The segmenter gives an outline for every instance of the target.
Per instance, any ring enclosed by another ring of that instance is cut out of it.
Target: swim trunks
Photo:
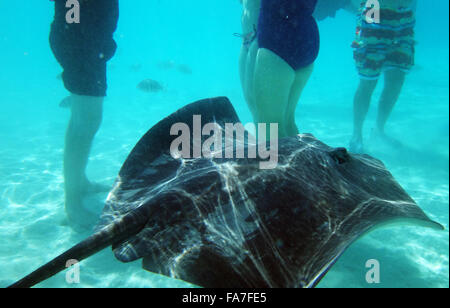
[[[317,0],[262,0],[257,32],[258,42],[260,48],[265,48],[272,51],[284,60],[295,70],[306,67],[314,62],[318,55],[320,42],[318,26],[312,15],[316,6]]]
[[[364,0],[361,6],[356,34],[356,38],[352,45],[354,49],[354,57],[359,75],[364,79],[378,79],[383,71],[391,69],[399,69],[407,73],[414,65],[415,43],[414,37],[415,15],[413,8],[381,8],[380,13],[380,23],[369,23],[367,18],[370,8],[366,8]]]
[[[106,72],[106,67],[107,61],[111,59],[115,53],[116,49],[116,44],[113,38],[117,25],[119,13],[118,0],[106,0],[84,1],[80,1],[80,24],[73,23],[69,24],[66,20],[66,14],[69,9],[65,7],[66,0],[55,0],[55,13],[54,20],[51,26],[50,39],[50,45],[57,60],[64,70],[62,76],[66,89],[72,93],[80,95],[95,96],[106,96],[107,85]]]

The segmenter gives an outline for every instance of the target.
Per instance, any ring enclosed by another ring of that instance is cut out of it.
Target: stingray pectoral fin
[[[67,261],[72,260],[82,261],[87,258],[109,246],[121,241],[138,232],[143,228],[147,220],[147,216],[143,215],[142,211],[137,210],[126,215],[119,220],[97,232],[83,241],[71,248],[54,259],[20,280],[8,287],[9,288],[29,288],[53,276],[66,268]]]
[[[314,288],[321,280],[327,273],[330,269],[337,261],[346,250],[354,242],[377,230],[381,228],[387,227],[410,226],[419,226],[439,231],[445,230],[445,227],[439,223],[431,220],[428,217],[425,216],[421,217],[417,217],[413,218],[407,217],[403,217],[387,220],[376,225],[366,230],[359,235],[348,241],[346,245],[336,252],[334,256],[328,263],[324,265],[322,269],[318,271],[316,275],[303,287],[307,288]],[[328,246],[324,246],[324,250],[328,250],[325,248]]]
[[[444,231],[446,230],[444,226],[439,223],[432,220],[428,220],[415,218],[396,218],[398,219],[393,219],[379,224],[372,228],[369,232],[371,232],[375,230],[377,230],[386,226],[418,226],[426,228],[428,228],[439,231]]]

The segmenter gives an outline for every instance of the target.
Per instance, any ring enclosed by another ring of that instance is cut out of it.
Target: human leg
[[[86,172],[86,168],[93,140],[100,126],[102,119],[103,101],[103,97],[96,97],[73,95],[71,97],[71,115],[66,133],[64,153],[64,167],[65,193],[65,209],[70,221],[80,224],[86,220],[86,211],[82,206],[83,197],[95,187],[87,180]]]
[[[65,138],[64,158],[65,208],[70,221],[78,225],[91,226],[96,219],[95,215],[83,208],[82,202],[87,193],[106,190],[103,186],[90,183],[87,179],[85,171],[93,139],[100,126],[102,115],[103,101],[107,91],[106,68],[107,61],[113,57],[116,47],[113,36],[118,20],[118,0],[100,0],[87,3],[81,7],[81,16],[82,22],[78,24],[67,24],[65,18],[66,9],[60,1],[55,3],[55,18],[52,24],[50,36],[50,44],[55,57],[64,69],[62,76],[65,88],[72,94],[67,105],[71,107],[71,115]]]
[[[265,123],[267,128],[272,123],[278,123],[278,137],[281,138],[287,136],[286,128],[286,111],[288,106],[290,93],[296,75],[294,69],[282,59],[270,50],[264,48],[260,48],[257,53],[256,60],[253,91],[255,100],[255,122],[260,123]],[[270,135],[266,134],[267,138]]]
[[[385,72],[384,80],[385,80],[383,91],[380,99],[378,111],[377,124],[377,129],[383,134],[386,123],[390,116],[399,97],[404,84],[405,78],[405,74],[402,70],[396,69],[392,69]]]
[[[304,88],[306,85],[313,71],[314,65],[312,64],[308,66],[300,69],[296,71],[296,74],[294,82],[290,91],[288,107],[286,113],[286,125],[285,129],[288,136],[296,136],[299,132],[298,128],[295,122],[295,111]]]
[[[354,122],[353,136],[350,143],[350,151],[358,153],[363,151],[363,125],[369,109],[372,96],[377,84],[378,80],[371,80],[361,79],[358,88],[354,97],[354,111],[353,124]]]

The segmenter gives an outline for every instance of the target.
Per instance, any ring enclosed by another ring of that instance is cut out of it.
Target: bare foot
[[[106,185],[95,183],[91,183],[87,181],[79,193],[74,193],[68,196],[66,194],[65,203],[65,208],[69,224],[75,231],[80,232],[89,230],[90,232],[94,228],[98,221],[102,209],[105,201],[94,194],[102,192],[108,192],[111,188]]]
[[[364,152],[363,144],[362,139],[361,137],[353,136],[350,142],[349,149],[350,152],[357,154],[363,154]]]
[[[104,192],[108,192],[110,191],[112,187],[109,185],[104,184],[95,182],[87,182],[89,183],[85,186],[85,190],[84,191],[88,194],[92,194]]]
[[[109,192],[110,191],[112,187],[109,185],[104,184],[95,182],[90,182],[89,180],[85,179],[84,183],[82,186],[82,193],[85,194],[93,194],[105,192]]]

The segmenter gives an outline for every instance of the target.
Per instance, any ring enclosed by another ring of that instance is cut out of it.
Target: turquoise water
[[[87,235],[74,232],[64,221],[62,159],[64,135],[70,112],[57,106],[67,93],[57,75],[62,71],[48,47],[48,34],[54,6],[50,1],[31,0],[24,4],[13,1],[0,0],[0,102],[1,106],[0,119],[0,287],[6,286],[71,246]],[[121,14],[116,39],[119,47],[116,55],[109,64],[109,89],[104,112],[104,121],[95,141],[87,173],[91,179],[111,185],[129,152],[142,135],[160,119],[190,102],[203,98],[226,95],[230,98],[244,123],[252,121],[241,91],[237,64],[241,41],[231,34],[240,31],[241,6],[237,0],[179,0],[169,1],[121,0]],[[381,159],[401,184],[431,218],[448,227],[449,223],[449,96],[448,0],[419,0],[418,14],[416,66],[409,76],[388,127],[389,133],[407,145],[407,150],[393,150],[380,144],[371,136],[377,104],[373,104],[365,129],[370,154]],[[318,287],[449,287],[449,234],[412,226],[398,226],[377,230],[353,244],[322,281]],[[354,36],[355,18],[348,13],[340,12],[337,17],[320,23],[322,42],[321,52],[296,114],[301,131],[311,133],[331,146],[347,146],[352,130],[352,100],[358,81],[350,46]],[[81,284],[74,287],[182,287],[188,284],[140,270],[140,263],[121,264],[108,249],[81,263]],[[365,262],[369,259],[378,259],[381,266],[381,284],[367,285]],[[165,91],[158,93],[142,93],[135,86],[146,77],[157,80],[164,84]],[[190,66],[191,75],[160,68],[160,64],[169,61]],[[64,272],[39,285],[43,287],[73,287],[64,283]],[[99,212],[106,194],[93,197],[92,202]],[[379,97],[379,89],[374,97]]]

